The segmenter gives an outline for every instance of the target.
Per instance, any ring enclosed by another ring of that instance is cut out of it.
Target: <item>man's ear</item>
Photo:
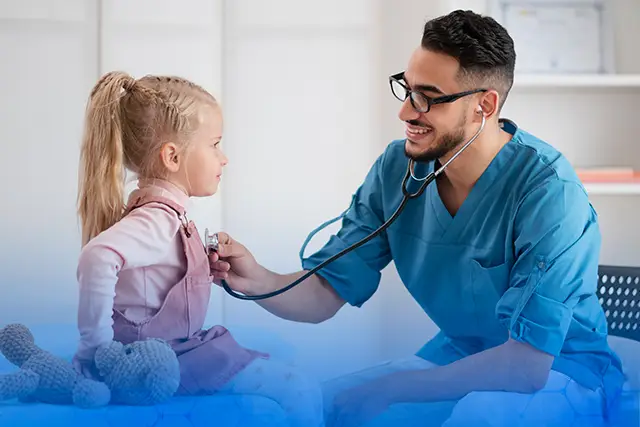
[[[160,154],[162,163],[170,172],[174,173],[178,171],[180,167],[180,160],[181,160],[177,146],[173,142],[168,142],[162,146]]]
[[[482,114],[488,119],[493,116],[497,114],[499,109],[500,97],[496,90],[489,90],[483,94],[479,104],[479,106],[482,110]]]

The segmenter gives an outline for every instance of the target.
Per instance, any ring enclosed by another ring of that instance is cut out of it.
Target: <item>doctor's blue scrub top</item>
[[[601,238],[597,216],[574,170],[564,156],[549,145],[507,120],[501,120],[501,125],[512,137],[481,176],[456,214],[452,216],[444,206],[434,181],[420,197],[409,201],[396,221],[382,234],[317,272],[351,305],[360,306],[372,296],[379,285],[382,269],[393,261],[400,277],[410,293],[441,331],[418,351],[418,356],[441,365],[504,343],[510,336],[556,357],[553,368],[592,390],[602,386],[609,399],[619,392],[623,379],[620,360],[608,345],[606,319],[596,293]],[[356,192],[351,207],[343,216],[341,229],[317,252],[301,261],[303,268],[309,270],[372,232],[394,213],[403,198],[401,187],[408,163],[402,139],[391,143],[377,160]],[[415,177],[424,177],[435,167],[433,162],[416,164]],[[410,179],[412,192],[421,184]]]

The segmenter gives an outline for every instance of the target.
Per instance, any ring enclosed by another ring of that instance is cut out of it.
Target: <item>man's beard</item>
[[[444,135],[437,140],[434,147],[416,154],[410,153],[405,144],[405,155],[409,158],[413,159],[416,162],[430,162],[442,158],[463,143],[465,139],[464,127],[466,123],[466,119],[464,116],[457,128],[457,129]],[[414,123],[410,121],[410,124],[419,125],[419,123]]]

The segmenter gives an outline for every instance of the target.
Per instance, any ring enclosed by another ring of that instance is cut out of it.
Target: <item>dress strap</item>
[[[175,211],[182,224],[184,231],[189,238],[191,236],[191,232],[189,228],[189,220],[187,216],[186,211],[183,206],[168,198],[156,195],[141,195],[128,205],[123,215],[125,216],[135,209],[150,203],[159,203],[167,206]]]

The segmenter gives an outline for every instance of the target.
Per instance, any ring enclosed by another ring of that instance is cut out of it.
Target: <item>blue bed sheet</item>
[[[104,427],[142,427],[146,426],[163,427],[218,427],[287,426],[284,412],[276,402],[265,397],[246,395],[221,395],[194,397],[175,397],[164,404],[153,407],[108,406],[96,409],[82,409],[69,405],[53,405],[38,403],[23,403],[16,400],[0,402],[0,427],[70,427],[81,426]],[[70,361],[77,345],[77,331],[73,325],[27,325],[34,335],[37,345],[54,354]],[[293,347],[269,332],[238,328],[231,331],[241,344],[271,353],[271,357],[290,362],[294,358]],[[0,374],[14,371],[18,368],[7,361],[4,357],[0,357]]]

